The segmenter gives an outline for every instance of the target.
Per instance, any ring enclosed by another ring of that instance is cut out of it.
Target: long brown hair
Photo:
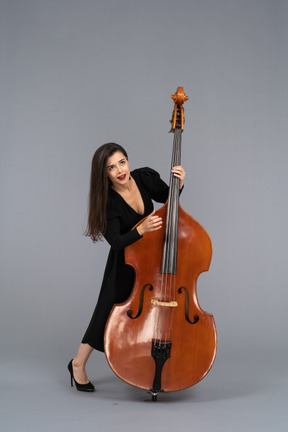
[[[111,182],[107,175],[107,162],[108,158],[118,151],[119,151],[128,159],[127,153],[123,147],[115,143],[106,143],[99,147],[94,154],[92,161],[90,181],[89,206],[88,211],[88,218],[87,227],[85,233],[86,236],[90,236],[93,242],[95,242],[101,239],[105,233],[107,224],[106,215],[106,211],[109,189]]]

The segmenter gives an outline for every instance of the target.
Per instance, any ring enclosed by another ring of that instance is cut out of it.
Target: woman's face
[[[129,163],[127,159],[122,152],[118,151],[108,158],[107,163],[107,173],[108,177],[111,181],[114,187],[126,185],[129,181],[130,174]]]

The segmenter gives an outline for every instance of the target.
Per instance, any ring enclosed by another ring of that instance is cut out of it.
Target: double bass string
[[[161,302],[167,301],[167,290],[168,270],[169,240],[171,228],[171,197],[172,191],[171,187],[172,183],[172,173],[170,173],[170,179],[168,200],[167,204],[166,223],[165,233],[164,240],[162,261],[161,276],[161,284],[159,300]],[[154,336],[154,340],[160,342],[161,344],[162,340],[165,314],[163,313],[165,308],[158,304],[157,309],[158,307],[157,319],[156,317]],[[173,161],[173,154],[172,159]]]
[[[170,301],[176,301],[176,284],[177,262],[178,238],[178,224],[179,202],[179,186],[180,180],[171,173],[171,187],[172,191],[171,202],[171,211],[173,216],[171,222],[170,233],[170,237],[173,241],[170,241],[170,246],[173,250],[171,252],[173,256],[173,268],[170,275]],[[172,166],[177,166],[181,164],[181,137],[182,131],[179,129],[175,130],[173,143]],[[169,327],[167,330],[167,337],[171,338],[170,332],[172,331],[175,311],[176,307],[169,307],[167,313],[169,316],[169,320],[167,320]]]
[[[161,283],[160,294],[158,309],[158,315],[155,323],[154,340],[167,343],[171,337],[170,333],[172,328],[175,308],[173,303],[176,299],[175,275],[177,271],[177,254],[178,232],[178,219],[179,197],[179,179],[174,176],[171,171],[170,178],[169,193],[167,206],[166,225],[163,250]],[[175,166],[181,165],[181,130],[176,130],[174,136],[171,169]]]

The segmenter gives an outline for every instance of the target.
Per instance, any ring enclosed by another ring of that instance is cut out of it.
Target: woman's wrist
[[[144,232],[144,230],[142,226],[142,224],[141,224],[135,228],[137,229],[137,230],[140,236],[143,236]]]

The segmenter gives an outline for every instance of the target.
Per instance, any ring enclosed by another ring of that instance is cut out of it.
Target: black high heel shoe
[[[70,373],[71,381],[71,387],[73,387],[73,380],[74,380],[77,390],[87,392],[93,392],[95,391],[95,387],[94,386],[90,381],[86,384],[81,384],[76,381],[73,374],[73,368],[72,363],[73,359],[69,362],[68,367],[68,369]]]

